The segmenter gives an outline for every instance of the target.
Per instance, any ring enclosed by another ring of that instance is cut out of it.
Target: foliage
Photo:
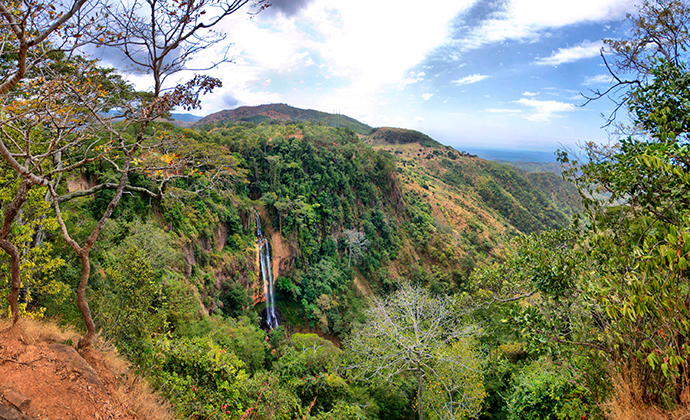
[[[578,384],[574,377],[565,368],[559,368],[546,360],[539,360],[526,367],[517,375],[511,392],[507,399],[508,420],[580,420],[584,418],[591,418],[591,402],[587,390]]]
[[[22,316],[40,317],[45,313],[45,308],[33,305],[34,296],[45,299],[49,297],[62,302],[70,297],[69,286],[54,276],[65,266],[65,261],[54,249],[54,243],[43,240],[47,235],[54,233],[57,228],[55,218],[51,216],[49,204],[44,200],[45,194],[45,188],[35,188],[27,193],[26,201],[17,217],[9,222],[9,240],[18,250],[22,257],[19,266],[22,282],[20,286],[22,291],[19,297],[19,308]],[[6,208],[15,196],[19,183],[8,171],[0,175],[0,207]],[[4,301],[8,296],[10,282],[11,260],[3,255],[0,259],[0,283],[8,286],[1,288],[0,297]],[[5,223],[4,215],[0,215],[0,222]]]
[[[587,201],[591,217],[588,245],[592,265],[597,267],[596,271],[585,271],[582,276],[592,300],[598,305],[601,315],[600,336],[611,362],[626,381],[641,383],[643,402],[668,407],[678,405],[680,392],[690,383],[688,359],[690,331],[687,324],[679,320],[688,318],[687,303],[690,298],[690,288],[686,274],[689,212],[687,163],[688,155],[685,139],[688,128],[683,110],[688,99],[685,67],[664,60],[652,61],[654,80],[632,91],[630,108],[638,124],[647,131],[647,137],[628,137],[612,148],[599,148],[591,145],[586,149],[589,159],[569,172],[583,192],[602,191],[611,194],[607,202]],[[563,161],[572,163],[563,155]]]
[[[233,352],[244,364],[251,373],[257,372],[263,369],[267,350],[266,333],[262,330],[247,317],[236,319],[231,318],[215,320],[211,335],[216,343],[220,346]]]
[[[442,145],[423,133],[414,130],[396,129],[385,127],[379,128],[371,134],[371,140],[393,144],[400,144],[417,143],[423,147],[440,148],[443,146]]]
[[[301,402],[290,388],[285,386],[281,381],[278,373],[271,371],[263,371],[255,373],[251,378],[246,379],[243,384],[244,396],[244,402],[243,406],[248,406],[252,409],[249,413],[249,418],[259,420],[289,420],[294,418],[296,413],[301,412]]]
[[[423,403],[428,412],[433,412],[438,419],[452,419],[475,418],[486,395],[484,389],[482,373],[482,362],[476,349],[471,340],[463,338],[447,346],[438,347],[435,357],[439,363],[435,368],[434,374],[424,377],[424,386],[426,393]]]
[[[232,419],[241,416],[244,412],[240,387],[246,376],[243,363],[233,353],[218,346],[208,337],[172,339],[159,339],[152,343],[153,347],[150,357],[146,362],[151,368],[150,376],[153,382],[172,403],[175,410],[181,417],[199,419]]]
[[[346,366],[367,378],[377,377],[387,379],[406,372],[413,372],[417,379],[417,400],[419,419],[423,419],[423,407],[429,407],[440,415],[451,417],[457,414],[461,416],[472,417],[478,412],[483,398],[482,379],[477,357],[467,336],[470,332],[459,328],[454,310],[455,302],[446,298],[435,298],[423,289],[407,284],[388,298],[374,300],[372,306],[367,312],[367,321],[351,335],[345,344],[351,357]]]
[[[123,247],[119,256],[117,266],[110,266],[105,269],[106,280],[99,290],[97,296],[97,320],[101,326],[105,337],[116,341],[117,347],[130,357],[137,357],[142,350],[141,346],[152,337],[163,331],[165,326],[161,310],[160,294],[161,290],[161,283],[155,276],[148,259],[142,250],[136,247]]]

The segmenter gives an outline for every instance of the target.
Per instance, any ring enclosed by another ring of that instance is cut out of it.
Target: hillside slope
[[[72,331],[62,329],[52,322],[23,320],[10,329],[7,322],[0,322],[0,375],[2,382],[0,405],[0,418],[29,420],[36,419],[73,419],[78,420],[109,419],[133,420],[137,419],[160,420],[173,418],[170,407],[149,389],[147,385],[128,371],[128,363],[112,351],[98,351],[90,348],[78,353],[70,344],[77,341],[79,336]],[[123,383],[128,378],[128,385]]]
[[[576,189],[554,174],[529,174],[519,169],[498,163],[484,160],[441,144],[421,133],[412,130],[381,128],[364,138],[364,142],[377,149],[386,151],[395,155],[402,182],[412,190],[422,189],[431,192],[424,197],[437,202],[444,208],[451,209],[458,207],[483,209],[491,214],[499,224],[511,227],[525,234],[549,228],[561,227],[567,224],[569,216],[581,210],[580,199]],[[451,201],[440,199],[445,196],[452,197]],[[479,214],[474,209],[471,214]]]
[[[513,235],[566,226],[577,205],[576,193],[563,187],[560,177],[543,181],[541,175],[533,180],[524,171],[478,158],[442,145],[422,133],[403,129],[381,128],[362,138],[348,128],[332,128],[313,124],[274,120],[258,124],[244,123],[207,126],[209,139],[224,146],[241,159],[247,182],[237,193],[246,196],[261,215],[264,235],[272,237],[280,313],[293,325],[305,322],[324,333],[339,335],[349,330],[352,307],[362,295],[391,291],[401,279],[420,281],[436,290],[450,293],[462,291],[476,263],[500,257],[502,245]],[[354,236],[362,239],[362,253],[353,259],[351,246]],[[251,225],[254,210],[238,210],[244,225]],[[255,284],[253,294],[260,294],[260,285]],[[250,273],[235,275],[248,278]]]
[[[101,335],[140,368],[181,418],[235,419],[256,409],[258,419],[302,418],[312,410],[325,418],[343,407],[356,412],[374,406],[370,418],[408,419],[407,409],[393,416],[390,392],[371,389],[362,394],[331,368],[342,340],[364,319],[369,297],[393,294],[405,282],[425,287],[435,295],[453,295],[472,291],[470,275],[477,264],[504,261],[504,245],[512,236],[567,224],[568,218],[554,203],[566,189],[557,188],[558,178],[532,180],[521,171],[454,150],[418,132],[383,127],[366,137],[347,127],[330,127],[317,123],[279,119],[253,123],[249,121],[212,123],[192,129],[161,124],[162,132],[180,141],[159,158],[172,159],[191,151],[204,151],[189,177],[173,177],[159,200],[126,193],[95,245],[90,263],[94,266],[86,295]],[[45,278],[35,278],[26,311],[57,318],[63,323],[82,324],[81,315],[72,298],[81,263],[52,230],[45,237],[55,245],[47,251],[58,268]],[[84,236],[110,191],[101,191],[94,197],[78,197],[63,206],[78,236]],[[92,165],[68,181],[68,190],[89,189],[94,178],[112,176],[107,167]],[[266,323],[266,292],[273,281],[275,305],[281,328],[271,330]],[[48,344],[27,349],[19,345],[1,357],[12,361],[16,352],[33,352],[42,358],[56,358]],[[273,280],[264,280],[259,254],[268,241]],[[131,179],[134,187],[153,187],[157,176],[144,171]],[[327,354],[322,367],[312,371],[292,368],[309,364],[318,351]],[[404,407],[412,407],[413,395],[406,392],[393,397]],[[87,416],[105,417],[112,412],[88,410]],[[45,368],[43,360],[31,368]],[[219,166],[228,176],[217,176]],[[69,338],[54,340],[69,345]]]
[[[306,110],[293,107],[286,104],[268,104],[253,107],[245,106],[234,109],[220,111],[209,115],[194,123],[194,127],[202,129],[207,129],[215,125],[230,125],[236,122],[244,122],[259,123],[267,121],[298,122],[310,122],[316,124],[321,124],[331,127],[347,127],[359,134],[368,134],[373,128],[345,115],[328,113],[314,110]]]

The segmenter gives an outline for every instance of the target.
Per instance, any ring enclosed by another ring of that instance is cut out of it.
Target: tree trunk
[[[14,325],[20,318],[18,302],[19,291],[21,287],[20,268],[20,257],[18,248],[7,239],[11,231],[12,222],[15,220],[20,209],[26,200],[28,192],[32,185],[28,178],[23,178],[20,182],[14,198],[5,211],[2,229],[0,229],[0,247],[11,257],[11,276],[10,293],[8,297],[12,314],[12,321]]]
[[[418,366],[417,368],[417,377],[418,381],[417,396],[417,400],[418,416],[419,420],[423,420],[423,413],[422,398],[423,388],[422,375],[422,371]]]
[[[11,286],[8,298],[10,305],[12,316],[12,325],[16,324],[20,318],[18,303],[19,290],[21,286],[20,275],[20,258],[18,250],[16,246],[6,239],[0,239],[0,246],[11,258]]]
[[[80,252],[80,257],[82,266],[82,270],[77,292],[77,305],[83,316],[86,328],[86,334],[79,340],[78,345],[79,349],[90,347],[94,344],[96,334],[95,330],[95,326],[86,297],[86,291],[90,274],[89,248]]]

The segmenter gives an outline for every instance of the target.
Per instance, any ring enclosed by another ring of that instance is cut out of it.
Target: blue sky
[[[622,38],[626,36],[625,13],[635,12],[635,2],[627,0],[465,0],[424,2],[406,2],[381,0],[274,0],[271,8],[252,18],[242,12],[232,16],[223,26],[232,45],[218,46],[228,48],[234,61],[212,72],[225,83],[222,88],[204,98],[200,115],[240,106],[281,102],[298,107],[345,114],[373,126],[392,126],[419,130],[443,143],[458,148],[503,148],[548,151],[586,141],[604,142],[608,140],[602,116],[612,112],[612,102],[604,100],[581,107],[584,101],[580,93],[608,86],[610,80],[599,53],[602,38]],[[219,51],[209,51],[198,60],[211,60]]]

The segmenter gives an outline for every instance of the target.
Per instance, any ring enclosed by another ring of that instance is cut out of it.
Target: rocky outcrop
[[[0,404],[0,420],[36,420],[32,417],[22,413],[22,411],[13,406],[8,405]]]
[[[37,335],[17,327],[13,329],[0,330],[0,420],[66,419],[87,420],[103,420],[108,419],[133,420],[137,417],[115,397],[118,385],[113,374],[104,365],[91,365],[86,359],[96,360],[102,356],[92,348],[90,356],[86,352],[82,355],[69,345],[43,341],[36,342],[28,338]]]

